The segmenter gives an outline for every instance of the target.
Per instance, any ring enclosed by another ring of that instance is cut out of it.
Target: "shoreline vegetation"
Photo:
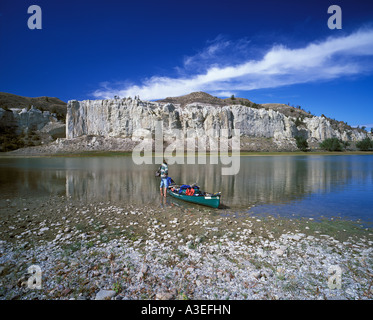
[[[316,220],[312,218],[283,218],[271,216],[260,216],[197,206],[190,208],[164,203],[162,199],[155,205],[134,205],[114,202],[82,201],[63,196],[47,196],[43,198],[26,198],[1,200],[0,205],[0,271],[1,277],[0,300],[22,299],[81,300],[105,299],[118,300],[187,300],[191,299],[268,300],[372,299],[373,295],[372,265],[373,261],[373,232],[359,221],[349,221],[337,218]],[[42,289],[29,289],[27,270],[32,265],[40,266],[42,274]],[[333,281],[332,268],[341,271],[341,287],[336,288]]]

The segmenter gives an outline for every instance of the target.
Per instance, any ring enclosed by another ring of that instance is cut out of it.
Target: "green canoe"
[[[206,196],[198,195],[200,196],[180,194],[176,192],[171,191],[171,189],[168,189],[168,194],[172,196],[177,199],[180,199],[185,201],[194,203],[211,207],[216,208],[218,208],[220,204],[220,194],[216,195]]]

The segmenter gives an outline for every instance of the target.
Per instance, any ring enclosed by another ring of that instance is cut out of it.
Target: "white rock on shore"
[[[100,290],[96,295],[95,300],[109,300],[117,294],[115,291],[111,290]]]

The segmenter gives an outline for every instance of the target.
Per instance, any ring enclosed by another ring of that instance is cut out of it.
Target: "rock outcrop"
[[[42,111],[32,106],[31,108],[11,108],[0,108],[0,151],[10,151],[28,146],[42,145],[53,141],[58,138],[64,138],[66,133],[65,124],[57,119],[56,114],[52,113],[49,111]]]
[[[35,131],[43,129],[46,125],[50,125],[53,123],[57,124],[58,122],[56,116],[48,111],[42,111],[32,106],[31,108],[15,109],[6,109],[0,108],[0,127],[5,128],[13,128],[16,134],[27,133],[31,131]],[[54,126],[55,133],[60,133],[61,135],[61,130],[56,130],[58,126]],[[64,124],[60,123],[60,127],[64,128]]]
[[[304,117],[299,124],[296,118],[271,109],[249,107],[245,105],[214,105],[196,102],[184,105],[162,102],[143,101],[136,97],[134,98],[99,100],[69,101],[67,106],[66,137],[72,139],[86,135],[127,138],[137,141],[148,135],[154,136],[157,124],[162,121],[164,140],[177,136],[180,132],[186,136],[188,132],[193,132],[194,136],[211,136],[220,137],[223,129],[228,130],[229,137],[236,135],[234,129],[239,129],[241,141],[241,150],[248,150],[261,149],[258,145],[250,147],[254,141],[263,140],[271,143],[269,149],[273,148],[277,150],[296,150],[295,137],[303,136],[311,143],[317,144],[327,138],[335,137],[345,141],[357,141],[363,139],[369,134],[357,129],[341,130],[334,128],[327,118],[314,116]]]
[[[44,96],[40,97],[26,97],[4,92],[0,92],[0,152],[9,151],[29,146],[44,145],[56,139],[65,137],[66,132],[65,125],[67,104],[63,101],[57,98]]]

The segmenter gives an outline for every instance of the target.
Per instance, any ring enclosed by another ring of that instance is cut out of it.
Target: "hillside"
[[[215,97],[207,93],[203,92],[193,92],[191,93],[186,95],[175,97],[168,97],[164,99],[157,100],[157,102],[170,103],[174,104],[178,104],[182,107],[184,107],[188,104],[196,102],[214,105],[216,105],[223,106],[228,104],[223,100],[217,97]]]
[[[63,101],[57,98],[53,97],[48,97],[44,96],[40,97],[25,97],[13,94],[2,92],[0,92],[0,107],[9,109],[14,108],[29,108],[32,106],[42,111],[49,111],[52,113],[56,113],[59,120],[64,120],[66,116],[67,104]]]
[[[20,96],[8,93],[0,92],[0,152],[15,150],[27,146],[35,146],[48,143],[56,139],[65,137],[65,125],[67,109],[67,104],[58,98],[50,97],[37,97],[33,98]]]
[[[259,104],[253,102],[248,99],[244,98],[236,97],[232,97],[223,99],[216,97],[204,92],[193,92],[186,95],[175,97],[168,97],[164,99],[158,100],[156,102],[178,104],[182,107],[184,107],[188,104],[193,103],[200,103],[214,105],[218,106],[237,105],[243,105],[249,107],[258,109],[262,109],[262,108],[267,110],[271,109],[282,113],[287,116],[298,117],[312,117],[311,114],[299,108],[296,108],[288,105],[275,103]]]

